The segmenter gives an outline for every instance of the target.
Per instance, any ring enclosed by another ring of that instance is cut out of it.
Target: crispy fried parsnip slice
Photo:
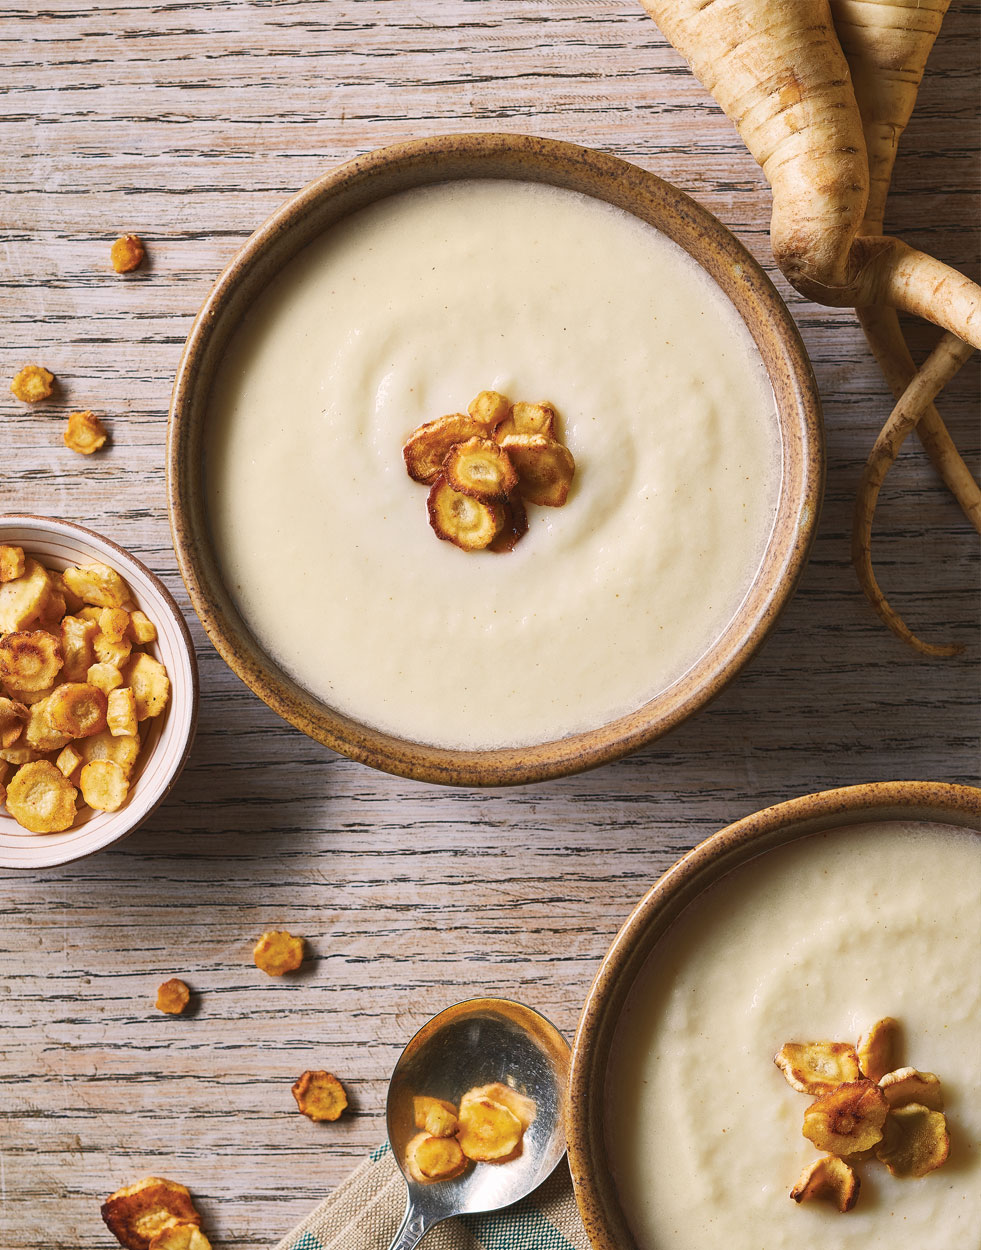
[[[517,473],[509,457],[497,443],[485,437],[475,437],[451,446],[443,464],[443,476],[453,489],[479,500],[488,501],[502,501],[517,487]]]
[[[920,1178],[943,1165],[948,1159],[950,1144],[945,1115],[915,1102],[891,1110],[885,1124],[883,1139],[875,1147],[876,1157],[897,1177]]]
[[[458,1126],[458,1115],[456,1106],[450,1102],[429,1096],[422,1095],[413,1097],[413,1113],[415,1126],[433,1137],[451,1137],[456,1133]]]
[[[462,1174],[468,1166],[468,1161],[458,1141],[452,1137],[440,1137],[428,1134],[424,1130],[412,1138],[406,1148],[405,1164],[410,1176],[420,1184],[452,1179]]]
[[[49,575],[43,566],[29,557],[25,557],[25,571],[22,575],[0,585],[0,634],[21,630],[39,618],[50,591]]]
[[[891,1017],[884,1017],[875,1023],[859,1040],[857,1052],[861,1073],[870,1080],[878,1083],[885,1074],[892,1071],[898,1066],[897,1062],[901,1030],[898,1021]]]
[[[130,600],[130,591],[124,579],[113,569],[101,562],[93,562],[87,565],[67,567],[63,574],[64,581],[71,591],[88,605],[103,608],[121,608]]]
[[[135,610],[130,613],[129,624],[129,631],[132,641],[138,645],[146,645],[157,640],[157,630],[155,624],[140,610]]]
[[[138,235],[130,233],[118,237],[110,247],[110,259],[113,270],[117,273],[126,273],[137,269],[142,263],[145,257],[145,249],[142,241]]]
[[[432,485],[428,499],[428,509],[430,525],[439,538],[450,542],[466,551],[477,551],[488,547],[503,527],[505,515],[502,503],[479,500],[455,490],[441,476]]]
[[[507,417],[510,410],[510,402],[504,395],[492,390],[486,390],[479,393],[468,405],[468,414],[488,431],[492,431]]]
[[[107,725],[107,695],[96,686],[86,683],[64,683],[56,688],[45,702],[49,719],[54,728],[74,739],[89,737],[101,732]]]
[[[565,505],[575,472],[575,463],[571,452],[562,444],[546,436],[534,434],[515,434],[502,437],[501,445],[516,469],[521,494],[527,502],[544,506],[558,507]]]
[[[453,445],[471,438],[484,435],[485,428],[471,416],[462,414],[450,414],[419,426],[409,437],[403,447],[403,456],[408,474],[413,480],[430,486],[441,474],[443,461]]]
[[[93,640],[93,648],[98,662],[108,664],[121,670],[129,659],[133,649],[132,643],[128,637],[117,640],[112,639],[99,630]]]
[[[31,364],[23,367],[14,377],[10,385],[10,390],[17,399],[25,403],[35,403],[50,397],[54,388],[54,375],[44,367]]]
[[[141,721],[159,716],[167,705],[170,695],[170,682],[164,665],[153,657],[143,652],[136,652],[121,668],[125,685],[131,689],[135,699],[137,718]]]
[[[798,1091],[813,1095],[825,1094],[842,1083],[859,1080],[861,1074],[856,1050],[849,1043],[820,1041],[803,1043],[787,1042],[774,1057],[774,1063],[780,1068],[789,1084]]]
[[[851,1166],[844,1160],[833,1155],[826,1155],[805,1167],[790,1193],[790,1197],[799,1204],[803,1202],[822,1199],[832,1202],[840,1212],[847,1212],[854,1207],[859,1195],[860,1179]]]
[[[930,1072],[921,1072],[911,1067],[905,1067],[885,1074],[878,1083],[890,1107],[894,1109],[912,1103],[920,1104],[934,1111],[942,1111],[944,1107],[942,1085],[939,1077]]]
[[[537,1106],[534,1099],[499,1081],[469,1090],[464,1097],[487,1098],[506,1107],[519,1120],[523,1131],[527,1130],[537,1117]]]
[[[121,687],[111,691],[108,696],[106,722],[112,736],[135,736],[138,732],[138,720],[135,696],[130,687]]]
[[[540,435],[554,440],[556,425],[556,411],[549,403],[536,403],[518,402],[513,405],[507,415],[498,425],[495,431],[495,436],[499,440],[512,435]]]
[[[43,689],[52,685],[63,665],[63,655],[60,639],[44,630],[18,631],[5,634],[0,640],[0,680],[9,687],[21,691],[30,691]]]
[[[20,825],[33,833],[47,833],[62,832],[71,827],[76,815],[76,789],[48,759],[24,763],[12,777],[7,788],[6,806],[9,812]]]
[[[100,610],[98,624],[100,633],[108,640],[113,643],[121,643],[127,638],[130,622],[130,614],[122,608],[104,608]]]
[[[15,767],[44,758],[43,753],[19,741],[15,746],[8,748],[0,748],[0,760]]]
[[[56,729],[50,720],[49,709],[50,695],[48,697],[31,706],[27,724],[24,731],[24,740],[28,746],[40,752],[48,752],[58,750],[67,745],[72,736]]]
[[[156,1009],[162,1013],[175,1015],[183,1013],[190,1000],[190,991],[186,983],[178,978],[170,978],[158,987],[155,1003]]]
[[[22,576],[25,571],[25,554],[23,548],[16,546],[0,544],[0,583],[5,583]]]
[[[126,800],[129,790],[129,782],[127,774],[119,764],[109,760],[96,760],[83,766],[79,778],[79,785],[84,801],[95,810],[111,812],[119,809]]]
[[[463,1153],[471,1160],[483,1162],[500,1161],[511,1156],[519,1146],[523,1132],[522,1124],[516,1115],[504,1105],[489,1098],[469,1092],[461,1098],[459,1113],[459,1128],[457,1136]]]
[[[200,1225],[200,1217],[185,1186],[162,1178],[147,1177],[132,1185],[122,1188],[111,1195],[102,1206],[101,1212],[104,1222],[120,1243],[129,1250],[149,1250],[153,1238],[163,1230],[177,1224]]]
[[[77,785],[78,774],[84,762],[82,757],[75,747],[70,742],[61,751],[54,762],[58,769],[73,785]]]
[[[20,737],[27,723],[29,716],[29,709],[21,702],[4,697],[0,697],[0,748],[8,748],[13,747]]]
[[[253,947],[253,958],[257,967],[271,976],[279,976],[298,969],[303,961],[305,950],[304,939],[292,936],[288,931],[266,931],[260,937]]]
[[[149,1250],[212,1250],[211,1243],[196,1225],[190,1223],[180,1222],[163,1229],[152,1238],[149,1245]]]
[[[845,1157],[868,1149],[881,1140],[883,1125],[889,1110],[888,1103],[879,1087],[866,1079],[839,1085],[810,1105],[804,1113],[803,1133],[820,1151]]]
[[[96,623],[82,619],[73,615],[65,615],[60,623],[61,642],[64,660],[63,675],[67,681],[86,681],[88,669],[95,663],[94,640],[99,631]]]
[[[85,678],[87,683],[96,687],[108,696],[114,690],[122,686],[123,678],[121,671],[114,665],[101,662],[91,664],[86,671]]]
[[[79,454],[90,455],[103,447],[107,440],[108,432],[100,420],[91,410],[70,413],[63,434],[63,440],[66,447]]]
[[[141,740],[136,736],[123,736],[115,737],[107,729],[91,737],[79,740],[77,748],[86,763],[102,760],[109,760],[119,765],[127,776],[131,773],[139,755]]]
[[[304,1072],[292,1086],[292,1092],[300,1112],[312,1120],[317,1122],[336,1121],[348,1106],[347,1095],[341,1082],[332,1074],[323,1070],[309,1071]]]

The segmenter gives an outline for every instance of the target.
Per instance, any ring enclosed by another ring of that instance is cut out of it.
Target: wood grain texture
[[[940,662],[915,657],[885,632],[861,597],[847,558],[851,508],[861,466],[891,403],[852,313],[808,305],[775,276],[803,331],[825,402],[830,474],[820,535],[799,592],[762,653],[712,707],[661,743],[599,772],[511,792],[446,791],[381,775],[337,757],[286,727],[230,674],[194,623],[204,689],[197,746],[178,788],[142,831],[113,851],[36,878],[0,873],[0,1246],[7,1250],[89,1250],[111,1244],[97,1209],[107,1192],[148,1172],[189,1183],[218,1246],[269,1246],[383,1137],[383,1092],[400,1046],[435,1010],[475,993],[512,995],[542,1010],[571,1036],[588,984],[611,937],[650,881],[703,835],[772,801],[834,785],[898,777],[976,781],[979,739],[976,541],[913,439],[887,481],[876,529],[875,560],[884,591],[923,637],[967,643],[963,658]],[[0,386],[0,506],[80,520],[129,547],[164,577],[186,607],[169,540],[162,457],[170,385],[184,336],[211,282],[245,237],[284,197],[336,162],[391,140],[463,129],[530,131],[592,145],[631,159],[688,190],[732,227],[770,272],[765,182],[728,123],[646,16],[626,0],[239,0],[101,5],[8,2],[0,14],[0,242],[0,378],[38,360],[60,378],[55,402],[27,411]],[[902,147],[886,227],[978,277],[978,4],[954,0]],[[329,1067],[347,1083],[354,1111],[336,1125],[315,1125],[296,1114],[288,1086],[305,1067]],[[314,957],[297,978],[271,981],[251,966],[251,941],[267,926],[285,926],[309,939]],[[959,446],[978,468],[978,368],[969,364],[939,402]],[[105,414],[113,449],[85,462],[61,446],[62,416],[80,406]],[[147,239],[150,267],[123,279],[108,271],[108,243],[126,229]],[[157,983],[177,973],[198,997],[192,1018],[167,1018],[151,1009]],[[913,327],[916,354],[929,350],[934,332]]]

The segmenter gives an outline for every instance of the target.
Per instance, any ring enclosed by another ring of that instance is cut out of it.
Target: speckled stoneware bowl
[[[392,773],[446,784],[495,785],[536,781],[585,769],[619,757],[673,728],[720,691],[760,644],[790,596],[802,570],[815,529],[823,485],[823,442],[819,403],[810,366],[793,321],[769,279],[732,234],[689,197],[648,172],[608,155],[568,144],[531,137],[486,134],[449,136],[400,144],[361,156],[321,177],[292,198],[253,235],[218,280],[192,327],[178,371],[171,406],[168,446],[168,491],[176,551],[192,603],[217,649],[230,666],[270,707],[310,736],[355,759]],[[465,178],[532,180],[574,190],[625,209],[670,237],[713,277],[748,326],[769,374],[779,417],[784,471],[775,526],[757,580],[721,638],[677,683],[631,714],[581,733],[532,747],[475,751],[439,749],[381,732],[327,706],[290,678],[254,639],[224,585],[206,514],[203,461],[210,389],[224,346],[254,299],[296,254],[340,219],[381,198],[422,185]]]
[[[598,972],[587,997],[573,1047],[567,1125],[568,1152],[578,1205],[594,1250],[638,1250],[621,1207],[609,1160],[604,1115],[607,1072],[617,1024],[633,982],[673,921],[704,890],[752,858],[801,837],[842,826],[898,819],[941,823],[981,832],[981,789],[909,780],[856,786],[822,792],[772,806],[731,825],[701,843],[659,879],[636,908],[617,935]]]
[[[83,527],[55,519],[28,515],[0,515],[0,543],[19,546],[47,567],[60,570],[72,564],[100,561],[116,569],[128,584],[136,602],[157,627],[158,640],[144,648],[166,667],[171,683],[171,697],[167,709],[158,717],[145,723],[146,737],[131,780],[131,788],[125,803],[115,812],[98,812],[84,807],[73,827],[63,833],[33,834],[21,826],[4,810],[0,808],[0,867],[35,869],[62,864],[88,855],[122,839],[138,827],[167,795],[182,770],[192,744],[197,715],[198,679],[192,639],[179,608],[162,582],[136,558],[111,541]]]

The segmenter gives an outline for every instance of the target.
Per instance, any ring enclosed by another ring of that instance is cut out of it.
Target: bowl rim
[[[981,832],[981,789],[961,784],[904,780],[860,784],[813,793],[771,805],[730,824],[699,843],[659,877],[629,914],[607,951],[588,991],[574,1038],[570,1068],[569,1116],[566,1128],[569,1162],[578,1207],[593,1250],[638,1250],[619,1204],[611,1173],[596,1167],[595,1159],[602,1158],[603,1129],[600,1112],[610,1044],[624,1000],[636,976],[665,931],[696,896],[734,870],[759,855],[805,836],[851,824],[863,824],[889,819],[912,819],[956,825]]]
[[[189,332],[175,377],[167,434],[167,493],[174,547],[192,606],[225,663],[275,712],[314,739],[355,760],[396,775],[439,784],[487,786],[538,782],[591,768],[616,759],[666,733],[718,694],[757,650],[795,590],[816,532],[824,481],[824,449],[820,402],[813,374],[798,328],[771,280],[734,234],[691,197],[648,171],[612,155],[565,142],[522,134],[462,133],[401,142],[365,153],[329,170],[288,199],[247,240],[214,283]],[[643,220],[642,207],[657,202],[659,227],[689,252],[730,299],[763,353],[764,340],[773,354],[767,376],[782,379],[786,394],[777,414],[784,440],[799,439],[798,464],[786,465],[777,513],[764,558],[768,565],[713,646],[675,683],[633,712],[589,730],[533,746],[475,750],[442,748],[413,741],[368,726],[318,700],[289,676],[253,637],[225,588],[208,530],[202,465],[206,399],[211,383],[209,348],[239,322],[233,307],[227,327],[221,320],[253,275],[252,299],[269,281],[255,273],[286,239],[314,231],[289,254],[290,259],[334,222],[315,223],[336,204],[337,220],[365,204],[415,186],[478,177],[507,177],[568,187],[622,206]],[[374,186],[367,199],[355,199]]]
[[[54,854],[42,863],[24,863],[7,859],[0,847],[0,868],[33,872],[85,859],[123,840],[143,825],[169,794],[184,769],[193,745],[198,719],[200,684],[194,643],[184,615],[172,594],[160,578],[138,557],[108,537],[81,524],[39,514],[0,512],[0,527],[11,524],[35,530],[79,536],[88,547],[92,540],[109,548],[119,559],[124,571],[127,563],[134,565],[153,587],[165,606],[174,623],[188,663],[190,685],[186,726],[182,727],[183,744],[170,769],[163,779],[159,793],[139,819],[121,831],[75,853],[59,854],[54,843],[49,848]]]

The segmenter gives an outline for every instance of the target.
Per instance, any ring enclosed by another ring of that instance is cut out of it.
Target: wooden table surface
[[[860,468],[891,403],[851,311],[821,309],[795,296],[777,275],[810,350],[825,404],[829,474],[820,534],[798,594],[765,647],[719,701],[669,737],[628,759],[586,775],[513,791],[444,790],[379,774],[332,754],[282,723],[226,669],[193,619],[202,681],[201,717],[194,754],[173,794],[146,826],[118,848],[40,876],[0,873],[0,1245],[6,1250],[80,1250],[112,1244],[98,1211],[106,1193],[149,1172],[190,1184],[218,1247],[271,1246],[382,1138],[385,1084],[401,1046],[432,1012],[478,992],[514,996],[540,1009],[571,1037],[585,993],[609,940],[649,883],[681,853],[722,825],[779,799],[837,785],[895,777],[977,781],[979,735],[977,541],[912,439],[885,488],[874,550],[884,589],[925,637],[968,644],[961,659],[931,662],[909,652],[876,622],[857,587],[847,558],[850,511]],[[767,187],[728,123],[633,0],[240,0],[33,6],[13,0],[1,12],[0,379],[31,360],[47,364],[62,384],[54,402],[26,410],[0,386],[0,496],[3,510],[33,510],[87,523],[132,549],[164,577],[191,616],[170,545],[163,458],[168,395],[181,345],[209,285],[245,238],[289,193],[340,161],[393,140],[465,129],[535,132],[604,148],[654,171],[695,195],[737,233],[769,271]],[[888,220],[894,232],[978,277],[978,4],[955,0],[903,143]],[[289,1085],[304,1068],[331,1068],[349,1087],[353,1111],[336,1125],[316,1125],[295,1113]],[[308,938],[314,956],[296,979],[271,981],[251,965],[251,943],[263,928],[282,925]],[[969,364],[939,405],[959,445],[978,468],[978,369]],[[107,417],[112,449],[85,460],[61,446],[63,414],[89,406]],[[148,240],[150,266],[125,280],[108,271],[108,242],[129,229]],[[166,1018],[151,1007],[156,984],[182,974],[200,997],[192,1018]],[[933,333],[919,326],[912,336],[921,355]]]

